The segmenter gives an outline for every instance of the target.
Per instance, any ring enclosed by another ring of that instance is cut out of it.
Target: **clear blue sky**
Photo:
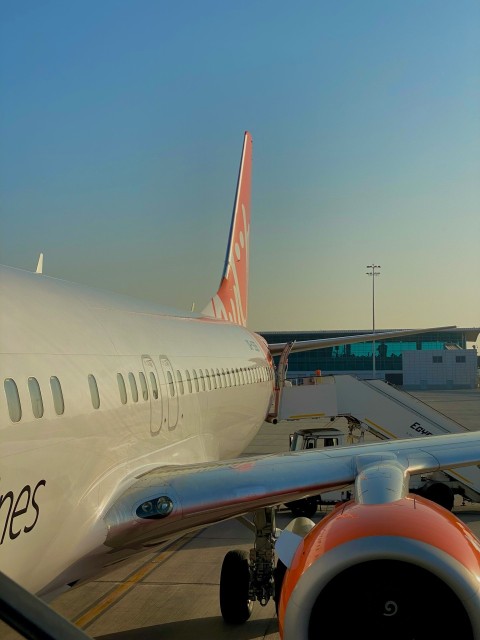
[[[243,135],[247,128],[254,138],[249,326],[255,330],[369,328],[372,322],[372,283],[365,265],[381,264],[381,276],[376,279],[376,322],[378,329],[439,325],[480,326],[480,4],[478,0],[246,1],[83,0],[78,2],[1,0],[0,13],[0,262],[34,270],[40,250],[45,253],[45,274],[123,292],[186,309],[201,309],[218,285],[224,257]]]

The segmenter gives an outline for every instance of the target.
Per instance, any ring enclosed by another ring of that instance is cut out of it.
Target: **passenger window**
[[[121,373],[117,373],[117,382],[119,390],[120,398],[122,404],[126,404],[127,402],[127,395],[125,383],[123,376]]]
[[[134,374],[130,371],[128,375],[132,396],[132,398],[134,402],[138,402],[138,390],[136,380]]]
[[[199,383],[196,370],[194,369],[193,368],[192,372],[195,388],[196,392],[199,392]]]
[[[227,382],[225,374],[225,371],[222,367],[221,373],[223,386],[226,387],[227,387]]]
[[[38,381],[33,377],[28,377],[28,385],[33,413],[36,418],[41,418],[44,412],[43,403],[42,399],[41,392]]]
[[[96,380],[93,374],[88,374],[88,381],[90,390],[92,405],[94,409],[98,409],[100,406],[100,399],[99,392]]]
[[[14,380],[10,378],[6,378],[4,382],[4,388],[7,400],[7,404],[10,418],[12,422],[19,422],[22,416],[21,405],[17,386]]]
[[[217,387],[217,382],[215,377],[215,373],[213,369],[210,370],[211,376],[212,385],[213,389],[216,389]]]
[[[158,399],[158,389],[156,377],[152,371],[150,371],[149,374],[152,391],[153,398],[156,400]]]
[[[207,369],[205,371],[205,375],[207,390],[211,390],[212,386],[209,373]]]
[[[53,399],[55,411],[57,415],[62,415],[64,412],[64,400],[60,382],[56,376],[50,376],[50,383]]]
[[[238,386],[240,383],[239,373],[238,369],[239,368],[235,369],[235,375],[236,385]]]
[[[170,392],[170,396],[173,397],[175,396],[175,388],[173,378],[171,373],[168,369],[167,371],[167,378]]]
[[[189,370],[186,370],[186,379],[189,393],[192,393],[192,384]]]
[[[217,367],[216,372],[216,377],[218,389],[222,387],[222,382],[219,370]]]
[[[206,387],[204,375],[202,369],[199,370],[199,375],[201,387],[201,390],[204,391],[206,390]]]
[[[178,369],[176,373],[179,388],[179,392],[182,396],[184,393],[184,388],[182,376],[180,371]]]
[[[141,387],[143,399],[146,401],[148,400],[148,390],[146,380],[143,372],[139,372],[140,385]]]

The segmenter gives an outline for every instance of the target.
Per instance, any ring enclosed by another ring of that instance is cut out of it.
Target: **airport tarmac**
[[[218,600],[220,568],[225,553],[234,548],[249,550],[252,540],[251,532],[235,519],[190,534],[113,570],[103,577],[72,590],[56,599],[52,604],[55,609],[82,628],[90,637],[105,640],[196,640],[208,638],[235,640],[278,639],[278,626],[273,601],[262,607],[256,602],[251,619],[242,626],[227,626],[221,618]],[[480,429],[480,389],[452,391],[421,391],[411,393],[440,412],[473,430]],[[244,455],[278,452],[288,450],[288,435],[300,424],[289,421],[276,425],[264,424]],[[468,504],[463,507],[458,499],[454,511],[480,538],[480,504]],[[277,515],[277,527],[284,528],[291,516],[287,509],[280,509]],[[21,637],[0,625],[0,639],[11,640]],[[319,511],[314,519],[318,521],[327,511]]]

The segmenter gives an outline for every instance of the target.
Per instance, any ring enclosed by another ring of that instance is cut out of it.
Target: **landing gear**
[[[452,511],[454,504],[454,495],[450,487],[440,482],[436,482],[426,487],[421,493],[422,496],[436,503],[450,511]]]
[[[291,512],[294,517],[303,517],[312,518],[317,511],[318,503],[318,499],[315,497],[310,497],[286,503],[285,506],[290,509]]]
[[[247,553],[242,550],[231,550],[226,555],[222,565],[220,581],[220,606],[222,615],[225,621],[230,624],[242,624],[250,617],[253,607],[253,602],[249,597],[250,571]]]
[[[281,591],[283,583],[287,568],[285,564],[280,560],[278,560],[274,571],[274,576],[275,590],[274,597],[276,612],[278,616],[278,611],[280,599]]]
[[[244,519],[238,519],[255,531],[255,543],[249,554],[242,550],[232,550],[227,553],[223,561],[220,580],[220,606],[222,615],[225,621],[230,624],[242,624],[250,617],[255,599],[264,607],[274,595],[275,588],[274,581],[274,561],[275,523],[275,508],[270,507],[253,512],[253,523]]]

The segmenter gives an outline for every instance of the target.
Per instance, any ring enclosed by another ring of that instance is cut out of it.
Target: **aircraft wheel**
[[[436,503],[450,511],[452,511],[454,504],[454,495],[450,487],[440,482],[437,482],[427,487],[422,494],[424,497]]]
[[[291,511],[291,512],[294,517],[303,517],[312,518],[315,514],[317,510],[318,504],[316,497],[306,498],[286,503],[286,505]]]
[[[246,552],[242,550],[231,550],[226,555],[222,564],[220,580],[220,607],[222,615],[225,621],[230,624],[242,624],[250,617],[253,607],[253,603],[249,598],[249,590],[250,574],[248,556]]]
[[[273,573],[275,590],[274,599],[276,612],[278,616],[278,610],[280,599],[283,582],[286,572],[287,568],[285,564],[280,560],[278,560],[275,568]]]

